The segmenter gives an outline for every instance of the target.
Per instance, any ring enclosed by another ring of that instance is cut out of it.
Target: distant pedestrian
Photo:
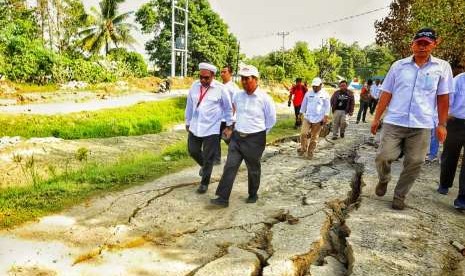
[[[387,113],[383,120],[383,125],[381,137],[381,141],[375,161],[379,179],[376,189],[376,195],[381,196],[385,195],[388,183],[391,178],[391,163],[397,159],[400,153],[404,152],[403,169],[398,180],[394,193],[392,208],[400,211],[405,208],[405,198],[419,174],[427,152],[430,139],[430,132],[435,126],[433,111],[437,110],[439,123],[436,132],[439,142],[443,142],[447,135],[446,124],[449,102],[448,94],[452,91],[452,73],[450,65],[445,61],[430,55],[436,46],[436,34],[434,30],[427,28],[419,30],[415,35],[411,47],[413,55],[395,62],[391,67],[383,83],[381,97],[371,127],[371,133],[376,134],[381,117],[388,106]]]
[[[366,114],[369,108],[372,98],[370,91],[371,91],[371,87],[373,84],[373,80],[369,79],[364,87],[362,87],[360,95],[360,104],[359,109],[356,121],[357,125],[360,121],[361,118],[363,123],[366,123]]]
[[[307,87],[302,83],[302,79],[297,77],[295,85],[291,86],[289,97],[288,104],[289,108],[291,105],[291,100],[292,102],[294,107],[295,115],[295,128],[297,128],[301,126],[302,122],[300,115],[300,110],[301,106],[304,96],[307,91]]]
[[[220,127],[222,118],[225,118],[227,126],[231,126],[233,122],[233,112],[231,100],[229,95],[222,84],[213,79],[217,70],[215,66],[207,63],[199,63],[199,77],[200,81],[196,81],[191,87],[188,94],[185,112],[186,129],[188,132],[188,151],[191,157],[198,163],[201,168],[198,174],[202,177],[200,185],[196,192],[203,193],[207,191],[211,176],[215,155],[218,148]]]
[[[264,91],[258,87],[259,71],[253,66],[247,65],[240,69],[241,82],[244,90],[236,94],[233,100],[233,104],[236,110],[236,121],[233,132],[226,130],[226,134],[231,136],[226,163],[224,166],[222,177],[216,191],[217,198],[211,200],[211,204],[222,207],[227,207],[229,204],[229,199],[235,178],[243,159],[247,167],[248,175],[248,194],[247,203],[255,203],[258,198],[258,190],[260,185],[261,169],[261,159],[266,143],[266,135],[276,122],[276,113],[274,103],[271,97]]]
[[[233,82],[232,77],[232,68],[230,65],[226,65],[221,69],[220,74],[223,84],[225,88],[229,94],[231,99],[232,100],[234,96],[239,90],[238,86]],[[215,160],[214,164],[220,164],[221,162],[221,140],[222,134],[224,130],[226,127],[226,116],[224,116],[221,122],[220,133],[219,132],[220,142],[218,148],[218,150],[215,156]],[[229,140],[225,140],[226,143],[229,143]],[[233,109],[233,113],[235,112]],[[233,114],[233,118],[234,120],[234,116]]]
[[[437,191],[442,194],[448,194],[449,188],[451,188],[453,184],[459,159],[463,148],[465,148],[465,73],[461,73],[454,78],[454,87],[453,92],[450,96],[450,107],[449,118],[447,122],[447,137],[444,143],[443,152],[441,156],[441,164],[440,183]],[[465,210],[465,160],[462,159],[459,177],[459,192],[457,197],[454,201],[454,207],[458,209]],[[455,71],[458,69],[454,66]]]
[[[381,81],[380,79],[376,79],[375,82],[375,84],[371,86],[370,95],[371,93],[370,110],[370,114],[373,115],[379,100],[381,85]]]
[[[335,140],[337,139],[339,134],[341,138],[344,138],[345,133],[345,129],[347,125],[346,120],[346,116],[352,116],[353,114],[355,102],[353,92],[347,89],[347,81],[343,80],[339,82],[339,89],[332,95],[331,100],[331,108],[333,115],[333,135],[332,139]]]
[[[299,155],[303,155],[308,159],[312,159],[314,151],[316,147],[321,129],[322,129],[323,125],[327,123],[330,110],[330,101],[328,93],[322,89],[322,81],[319,77],[312,79],[312,90],[307,92],[304,97],[300,111],[304,118],[303,121],[300,137],[301,146],[298,151]],[[311,143],[307,143],[309,139]]]

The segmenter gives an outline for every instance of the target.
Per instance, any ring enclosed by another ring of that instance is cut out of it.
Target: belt
[[[263,132],[266,132],[264,131],[253,133],[244,133],[236,130],[235,132],[239,135],[240,138],[245,138],[251,136],[253,136],[259,134]]]
[[[452,122],[465,124],[465,119],[464,119],[453,117],[450,118],[451,122]]]

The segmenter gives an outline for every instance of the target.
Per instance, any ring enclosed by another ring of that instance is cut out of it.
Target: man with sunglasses
[[[219,137],[221,121],[224,118],[226,122],[226,129],[230,129],[233,122],[233,117],[231,98],[223,85],[214,79],[217,69],[215,66],[207,63],[199,63],[199,81],[196,81],[189,90],[185,112],[185,117],[186,129],[188,132],[188,151],[190,155],[201,167],[199,174],[202,178],[197,192],[202,194],[207,191],[210,180],[216,152],[219,145]]]
[[[386,192],[388,183],[391,178],[391,163],[397,159],[400,153],[404,153],[403,169],[399,177],[394,193],[392,204],[392,209],[401,210],[405,208],[404,200],[420,172],[429,144],[431,131],[435,126],[435,113],[437,113],[439,123],[436,129],[437,138],[442,143],[446,138],[447,133],[446,126],[449,104],[449,94],[453,88],[452,70],[449,63],[430,55],[437,45],[436,31],[429,28],[423,28],[416,33],[411,44],[413,55],[395,62],[391,67],[382,85],[382,92],[371,127],[372,134],[376,134],[382,116],[387,107],[387,112],[383,120],[383,129],[381,137],[381,141],[375,161],[379,179],[375,192],[377,196],[384,196]]]
[[[244,90],[235,94],[233,104],[236,111],[236,122],[234,128],[234,133],[230,130],[225,130],[225,134],[232,137],[228,149],[228,154],[222,177],[216,191],[217,198],[211,200],[211,204],[221,207],[228,207],[232,187],[239,168],[243,160],[245,161],[248,173],[248,194],[247,203],[255,203],[258,198],[257,193],[260,185],[261,169],[261,159],[266,143],[266,135],[276,122],[276,113],[274,103],[269,95],[258,87],[258,82],[259,72],[255,66],[247,65],[240,69],[241,82]]]

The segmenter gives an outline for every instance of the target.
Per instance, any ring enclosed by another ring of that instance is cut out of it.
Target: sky
[[[262,55],[282,48],[283,42],[282,37],[277,35],[278,32],[285,32],[290,34],[285,37],[284,44],[286,49],[293,47],[297,41],[305,41],[309,43],[310,48],[318,48],[323,41],[331,37],[335,37],[344,42],[349,44],[357,41],[362,46],[375,42],[375,31],[374,22],[383,18],[390,12],[388,7],[392,0],[209,0],[212,7],[223,19],[229,27],[231,32],[237,37],[241,44],[241,52],[250,57],[257,55]],[[135,11],[148,0],[128,0],[120,5],[120,12]],[[145,54],[144,44],[151,36],[134,33],[138,43],[134,48],[139,52]],[[87,8],[98,5],[99,0],[82,0]],[[350,19],[333,23],[327,23],[350,16]],[[355,16],[374,10],[378,10],[365,15]]]

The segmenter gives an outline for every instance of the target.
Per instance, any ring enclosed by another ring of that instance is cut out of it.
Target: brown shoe
[[[393,198],[392,204],[392,208],[395,210],[403,210],[405,209],[405,205],[404,200],[397,198]]]
[[[303,156],[304,155],[305,151],[304,151],[300,148],[297,149],[298,156]]]
[[[380,197],[384,196],[386,194],[387,188],[388,183],[386,183],[378,182],[378,183],[375,190],[375,194]]]

